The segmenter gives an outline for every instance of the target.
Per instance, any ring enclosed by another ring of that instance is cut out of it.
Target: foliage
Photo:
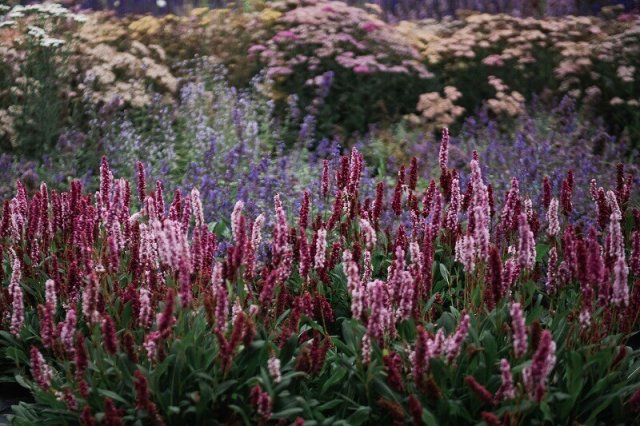
[[[520,194],[516,180],[502,204],[485,181],[477,159],[472,160],[469,190],[460,187],[459,174],[448,162],[448,135],[445,131],[439,154],[439,183],[419,175],[415,158],[387,192],[382,182],[375,191],[361,186],[364,159],[356,149],[322,171],[317,188],[324,203],[310,203],[309,193],[302,194],[300,208],[291,209],[292,199],[275,196],[273,213],[249,217],[239,201],[228,222],[207,225],[203,218],[199,191],[176,195],[167,204],[161,185],[148,185],[142,164],[137,165],[137,182],[115,179],[105,159],[101,162],[99,191],[88,195],[76,181],[67,193],[50,190],[44,185],[30,197],[19,183],[15,197],[5,201],[0,228],[3,252],[0,347],[3,357],[2,374],[31,390],[36,402],[14,407],[13,423],[134,423],[177,424],[210,422],[360,424],[367,422],[430,424],[447,423],[465,424],[513,422],[529,424],[623,422],[631,418],[640,398],[639,353],[630,339],[637,332],[640,297],[640,213],[629,205],[633,183],[620,168],[614,191],[594,186],[594,226],[587,228],[571,220],[575,183],[569,172],[560,192],[549,189],[541,205]]]
[[[320,76],[328,71],[332,72],[333,78],[330,95],[319,112],[319,122],[330,131],[323,132],[331,134],[334,126],[340,126],[349,134],[354,131],[364,131],[369,123],[387,121],[408,111],[407,105],[412,109],[417,101],[416,94],[433,85],[430,81],[434,76],[421,64],[419,54],[395,29],[376,16],[363,10],[336,1],[300,2],[276,2],[269,6],[282,15],[273,22],[270,39],[257,41],[249,50],[250,54],[256,55],[276,84],[276,90],[299,95],[303,105],[311,109],[315,108],[312,102],[318,87],[322,85]]]
[[[523,113],[523,100],[537,95],[546,100],[568,95],[576,99],[582,108],[596,117],[603,117],[609,131],[620,134],[625,130],[636,140],[639,132],[637,111],[638,85],[636,81],[640,65],[637,61],[639,20],[635,15],[625,15],[609,20],[587,16],[539,19],[514,17],[506,15],[472,14],[458,20],[439,24],[404,21],[398,25],[398,30],[418,44],[430,70],[442,78],[443,83],[452,87],[462,94],[461,99],[456,99],[455,105],[445,104],[445,100],[432,101],[431,111],[451,111],[462,106],[469,113],[484,105],[497,117],[504,119]],[[424,115],[423,119],[437,123],[442,119],[434,113]]]
[[[616,177],[609,172],[621,161],[634,175],[634,180],[638,184],[637,151],[631,149],[632,141],[623,136],[617,138],[606,131],[606,125],[600,120],[594,120],[587,114],[578,110],[574,99],[567,96],[551,108],[539,100],[530,103],[520,116],[508,123],[495,118],[493,114],[485,109],[464,120],[459,137],[452,137],[450,144],[450,162],[468,176],[467,160],[476,150],[483,159],[483,170],[498,194],[510,189],[512,177],[516,177],[521,184],[521,191],[535,201],[541,200],[543,191],[542,184],[544,177],[548,176],[553,189],[559,190],[568,167],[572,168],[576,183],[576,200],[574,204],[574,218],[588,218],[592,209],[589,188],[590,180],[595,176],[605,186],[614,186]],[[391,128],[378,131],[367,140],[363,153],[374,164],[384,164],[379,173],[385,175],[391,169],[409,161],[412,156],[422,159],[421,170],[425,173],[432,173],[438,169],[438,145],[435,137],[409,125],[400,124]]]

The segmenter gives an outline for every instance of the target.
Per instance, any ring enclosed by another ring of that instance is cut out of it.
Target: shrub
[[[549,98],[567,95],[574,97],[585,110],[605,118],[609,130],[619,135],[625,128],[634,138],[638,131],[635,103],[638,96],[636,79],[638,42],[637,37],[639,21],[634,17],[625,15],[616,20],[606,20],[594,17],[571,17],[538,19],[513,17],[506,15],[472,14],[457,20],[440,24],[404,21],[397,26],[398,30],[418,45],[430,70],[442,78],[443,83],[457,89],[463,96],[456,104],[471,113],[484,104],[496,117],[505,118],[521,112],[522,99],[530,100],[535,95]]]
[[[199,191],[176,195],[166,204],[161,185],[149,186],[140,167],[137,182],[115,179],[105,159],[101,163],[99,192],[87,195],[76,181],[68,192],[51,191],[44,185],[30,197],[19,183],[15,198],[5,201],[0,229],[3,256],[1,306],[0,351],[3,355],[2,373],[30,390],[36,401],[14,407],[13,421],[19,424],[50,422],[179,424],[213,422],[254,423],[308,421],[357,424],[378,422],[474,424],[482,420],[498,423],[515,418],[525,423],[625,422],[638,407],[638,350],[628,345],[638,326],[640,255],[639,213],[628,204],[633,182],[621,171],[614,191],[594,185],[594,225],[588,228],[571,223],[570,216],[575,182],[568,176],[560,192],[548,191],[541,205],[519,193],[516,180],[504,203],[496,203],[476,158],[471,160],[470,191],[460,187],[459,172],[449,166],[447,132],[441,143],[439,184],[418,177],[416,159],[387,192],[382,183],[373,191],[360,187],[364,160],[357,150],[341,158],[339,168],[325,167],[317,184],[327,207],[309,203],[309,193],[302,194],[300,209],[289,209],[292,200],[275,196],[273,214],[246,216],[242,202],[236,203],[228,226],[208,227],[203,219]]]
[[[312,109],[320,76],[329,71],[333,76],[330,94],[318,112],[319,120],[324,134],[331,134],[335,125],[341,127],[349,134],[354,131],[365,131],[369,122],[385,122],[413,110],[418,98],[417,94],[432,86],[432,74],[425,68],[417,51],[390,25],[366,11],[335,1],[301,2],[277,2],[269,6],[282,13],[270,27],[272,35],[269,39],[256,42],[249,51],[257,57],[275,83],[276,90],[286,94],[297,93],[303,105]]]

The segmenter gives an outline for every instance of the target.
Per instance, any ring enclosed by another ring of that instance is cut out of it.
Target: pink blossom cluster
[[[267,74],[271,77],[279,77],[288,76],[301,69],[318,72],[329,58],[342,67],[359,74],[380,73],[414,75],[424,79],[432,77],[421,62],[420,54],[395,27],[386,23],[362,9],[350,6],[343,2],[324,0],[315,2],[304,3],[288,10],[275,22],[276,34],[264,43],[252,45],[249,49],[249,54],[260,58],[267,66]],[[307,84],[315,84],[315,79],[310,78]]]
[[[546,390],[546,384],[551,372],[555,366],[556,358],[555,354],[556,346],[551,334],[548,330],[544,330],[541,335],[538,347],[533,357],[531,366],[527,367],[523,370],[523,381],[530,398],[538,402],[543,398]]]

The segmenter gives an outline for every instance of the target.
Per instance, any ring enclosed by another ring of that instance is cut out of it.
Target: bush
[[[366,131],[369,123],[386,122],[413,110],[418,99],[417,95],[433,85],[431,81],[433,76],[422,64],[418,52],[390,25],[383,22],[380,18],[365,11],[336,1],[302,2],[277,2],[269,6],[282,13],[269,28],[273,35],[268,39],[257,42],[249,49],[266,69],[267,75],[274,79],[276,91],[299,94],[302,105],[317,113],[323,134],[333,134],[336,127],[344,129],[348,136],[352,131]],[[331,71],[333,78],[330,93],[320,109],[313,103],[322,80],[320,76]]]
[[[618,135],[626,131],[635,141],[639,131],[636,103],[640,94],[635,80],[638,74],[637,51],[640,44],[637,38],[640,22],[636,16],[623,15],[613,21],[594,17],[572,17],[536,19],[530,18],[518,18],[506,15],[472,14],[454,21],[440,23],[403,21],[398,26],[398,30],[419,46],[429,69],[442,78],[442,82],[458,90],[463,96],[446,110],[462,107],[470,114],[483,105],[497,117],[504,119],[522,113],[522,100],[540,96],[550,104],[552,99],[568,95],[576,99],[582,109],[591,113],[593,117],[603,117],[610,131]],[[429,123],[439,124],[437,116],[429,115],[423,118]]]
[[[589,229],[571,222],[574,182],[568,175],[560,192],[546,190],[543,203],[535,204],[519,192],[516,180],[504,203],[497,203],[474,158],[469,190],[460,187],[458,170],[449,168],[447,134],[440,147],[440,184],[418,177],[416,160],[399,172],[396,184],[386,192],[383,182],[374,191],[361,187],[363,158],[356,150],[341,159],[337,168],[326,167],[316,185],[326,207],[309,203],[309,193],[303,194],[299,210],[287,207],[295,200],[275,197],[273,214],[245,215],[242,201],[236,204],[228,224],[208,227],[203,219],[199,191],[175,195],[169,204],[160,186],[147,185],[143,168],[139,168],[137,183],[115,179],[105,159],[101,163],[99,191],[93,197],[74,182],[69,192],[50,191],[44,185],[31,197],[20,184],[14,199],[5,200],[0,229],[3,258],[2,278],[0,346],[2,373],[31,391],[36,401],[14,407],[14,423],[143,423],[166,424],[304,422],[363,424],[369,422],[497,424],[514,419],[530,424],[624,422],[631,418],[640,398],[639,353],[631,339],[637,331],[640,300],[640,213],[629,205],[632,182],[621,169],[615,191],[594,186],[594,224]]]

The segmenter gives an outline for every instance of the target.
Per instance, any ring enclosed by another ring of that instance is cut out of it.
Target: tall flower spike
[[[559,203],[557,199],[553,198],[550,202],[547,213],[548,228],[547,233],[549,236],[554,237],[558,235],[560,231],[560,225],[559,221],[558,212]]]
[[[375,246],[377,241],[375,229],[374,229],[369,221],[361,218],[360,223],[361,232],[364,237],[367,250],[372,250]]]
[[[518,258],[520,267],[527,270],[532,270],[535,263],[536,252],[534,236],[531,230],[525,213],[522,213],[519,218],[519,235]]]
[[[489,242],[489,228],[490,208],[488,198],[487,187],[483,182],[481,169],[477,159],[471,160],[471,178],[473,194],[472,197],[472,211],[474,223],[474,238],[478,257],[485,258],[488,256]]]
[[[367,322],[367,334],[381,346],[384,340],[384,334],[391,326],[392,314],[388,307],[389,302],[387,296],[385,283],[379,280],[376,280],[368,284],[370,315]]]
[[[558,266],[557,264],[558,260],[558,256],[556,247],[552,247],[549,251],[548,261],[547,278],[545,284],[545,288],[547,292],[551,295],[555,294],[557,289],[558,281]]]
[[[398,275],[400,299],[398,308],[396,311],[396,320],[401,321],[408,319],[413,310],[414,295],[415,289],[414,280],[410,272],[406,271],[400,271]]]
[[[47,364],[43,356],[38,349],[34,346],[32,346],[30,351],[31,369],[32,375],[37,384],[44,390],[48,390],[51,384],[52,376],[52,372],[51,368]]]
[[[274,203],[276,218],[275,228],[273,234],[273,246],[274,262],[277,266],[278,274],[278,279],[282,281],[289,277],[293,256],[292,249],[288,241],[288,229],[286,216],[279,194],[274,195]]]
[[[472,273],[475,269],[475,241],[473,236],[469,235],[466,235],[461,238],[457,240],[455,250],[455,260],[463,264],[465,273]]]
[[[556,359],[555,353],[556,345],[549,330],[544,330],[541,335],[538,347],[533,357],[531,365],[523,369],[523,381],[527,390],[529,397],[539,403],[544,396],[546,389],[546,382],[552,370],[555,365]]]
[[[487,403],[492,403],[494,396],[481,384],[473,377],[473,376],[469,375],[465,377],[465,382],[474,393],[482,400]]]
[[[439,153],[439,165],[441,170],[448,170],[448,155],[449,135],[449,131],[446,127],[442,129],[442,136]]]
[[[361,355],[363,364],[369,364],[371,360],[372,347],[370,338],[368,334],[365,334],[362,339],[361,348]]]
[[[77,319],[76,312],[74,308],[70,307],[66,314],[66,318],[62,325],[60,333],[60,339],[67,354],[73,355],[75,350],[74,347],[74,337],[76,329]]]
[[[280,368],[280,359],[274,356],[272,356],[268,361],[268,369],[269,373],[272,378],[274,383],[280,383],[282,379]]]
[[[317,232],[317,237],[315,254],[314,265],[316,269],[320,269],[324,268],[325,264],[326,257],[327,241],[326,239],[327,233],[326,229],[320,228]]]
[[[235,242],[238,243],[237,239],[239,231],[240,219],[241,214],[242,216],[242,211],[244,207],[244,201],[238,200],[235,205],[231,217],[231,221],[232,235]]]
[[[444,227],[452,232],[456,231],[458,224],[458,216],[460,208],[461,199],[459,179],[458,175],[454,170],[453,177],[451,183],[451,192],[450,201],[447,210]]]
[[[457,358],[461,351],[463,343],[469,331],[470,321],[470,317],[468,314],[464,314],[454,334],[447,339],[446,347],[447,357],[447,361],[450,363],[454,361]]]
[[[311,266],[310,251],[309,244],[306,237],[305,232],[301,230],[301,234],[299,238],[299,273],[302,278],[306,279]]]
[[[101,160],[100,173],[100,199],[101,205],[104,210],[108,210],[110,206],[110,194],[113,177],[112,173],[109,167],[108,162],[104,155]]]
[[[146,197],[146,187],[145,174],[144,165],[139,160],[136,164],[137,178],[137,187],[139,199],[142,206]]]
[[[310,194],[308,190],[303,191],[303,196],[299,212],[299,228],[305,231],[308,225],[310,208],[311,201],[310,200]]]
[[[115,325],[113,320],[110,315],[105,315],[102,322],[102,331],[103,341],[104,347],[109,354],[115,355],[118,350],[118,346],[116,334]]]
[[[512,319],[513,343],[515,356],[518,358],[522,356],[526,353],[528,345],[527,335],[524,314],[520,304],[518,303],[512,303],[510,307],[510,314]]]
[[[153,319],[153,313],[151,305],[151,292],[146,287],[141,287],[139,291],[139,298],[138,296],[139,305],[138,322],[141,327],[147,329],[151,326]]]
[[[24,308],[23,291],[20,282],[22,274],[20,261],[16,258],[13,263],[13,268],[9,288],[9,293],[12,298],[12,311],[10,331],[15,336],[19,336],[21,330],[24,322]]]
[[[54,280],[47,280],[45,284],[45,306],[40,305],[38,308],[42,315],[40,325],[40,331],[43,344],[45,348],[50,348],[53,344],[55,338],[54,323],[54,318],[57,305],[57,297]]]
[[[204,224],[204,216],[202,203],[199,190],[194,187],[191,192],[191,204],[193,208],[193,212],[195,220],[195,224],[198,228]]]
[[[347,289],[351,297],[351,310],[354,318],[360,318],[363,316],[366,305],[366,293],[364,287],[361,282],[359,276],[357,263],[353,261],[351,252],[348,250],[343,251],[343,264],[344,272],[347,278]]]
[[[550,204],[552,197],[552,191],[551,184],[549,176],[545,176],[543,180],[543,205],[545,209],[549,209]]]
[[[561,190],[561,203],[562,211],[565,216],[569,217],[573,211],[573,205],[572,201],[574,181],[573,176],[573,171],[570,169],[567,174],[567,177],[563,180]]]
[[[628,278],[629,269],[625,262],[624,258],[618,258],[614,265],[614,279],[612,301],[613,304],[618,305],[628,306],[629,302],[629,287],[627,282]]]
[[[506,198],[500,218],[500,226],[505,231],[511,231],[517,224],[517,217],[519,210],[520,197],[519,186],[519,182],[514,176],[511,181],[511,186]]]
[[[329,190],[330,176],[329,164],[329,160],[323,160],[323,168],[321,180],[321,195],[326,198],[328,194]]]
[[[502,383],[495,395],[495,400],[500,401],[507,400],[515,398],[515,390],[511,371],[511,367],[507,359],[502,358],[500,364],[500,369],[501,373]]]

